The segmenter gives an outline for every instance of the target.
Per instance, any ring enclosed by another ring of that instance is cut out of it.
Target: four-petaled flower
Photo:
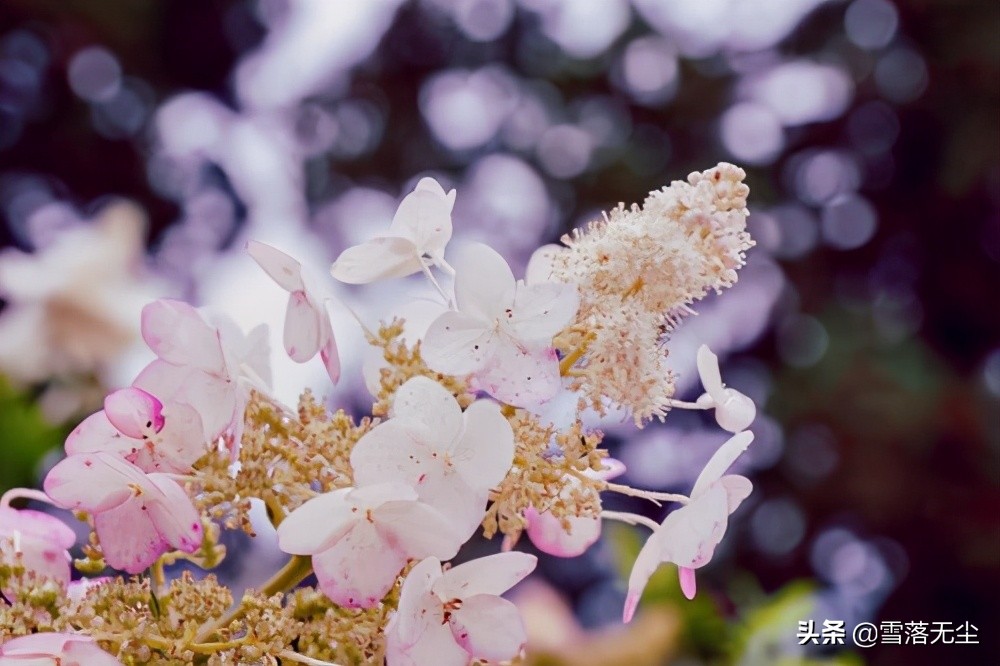
[[[414,567],[403,582],[400,594],[398,609],[386,627],[388,666],[421,666],[428,663],[437,666],[465,666],[475,659],[499,662],[511,660],[520,653],[527,639],[525,628],[517,606],[499,596],[526,577],[535,567],[537,560],[533,555],[519,552],[507,552],[476,559],[442,572],[440,560],[428,557]]]
[[[402,200],[386,234],[345,250],[332,265],[331,273],[336,279],[349,284],[365,284],[381,279],[401,277],[427,269],[428,263],[444,266],[444,250],[452,235],[451,214],[456,195],[455,189],[446,194],[440,184],[432,178],[426,177],[420,180],[413,191]]]
[[[309,500],[286,517],[278,529],[278,545],[285,553],[310,556],[321,590],[336,603],[349,608],[372,608],[379,603],[395,582],[400,571],[410,559],[418,559],[433,555],[447,560],[455,555],[463,541],[447,518],[430,506],[417,500],[417,493],[410,487],[397,483],[383,483],[356,488],[340,489]]]
[[[332,382],[336,385],[340,376],[340,361],[334,333],[324,300],[297,260],[269,245],[251,240],[246,247],[249,254],[279,286],[290,293],[286,314],[283,338],[285,349],[289,357],[297,363],[303,363],[311,359],[318,353]]]
[[[44,632],[12,638],[0,645],[0,666],[123,666],[120,661],[100,648],[92,637],[67,633]]]
[[[38,576],[47,578],[65,589],[71,580],[70,555],[68,551],[76,541],[75,533],[59,519],[42,512],[31,510],[17,510],[7,506],[0,506],[0,562],[11,565],[19,554],[24,567]],[[13,590],[9,589],[0,590],[11,601],[14,597]]]
[[[601,532],[601,519],[598,515],[588,516],[568,516],[561,519],[547,510],[539,511],[530,505],[524,512],[524,517],[527,522],[526,533],[534,545],[543,552],[560,557],[575,557],[582,554],[599,539]],[[607,457],[603,462],[605,467],[600,471],[587,470],[583,473],[592,478],[609,480],[625,472],[625,467],[620,461]],[[576,493],[580,492],[581,482],[574,477],[567,475],[563,478],[563,488],[559,495],[560,499],[567,501],[572,499]],[[564,527],[564,519],[568,523],[569,531]]]
[[[649,538],[639,553],[630,575],[623,619],[626,623],[632,618],[646,583],[662,562],[671,562],[677,565],[681,588],[686,597],[691,599],[695,596],[696,586],[694,570],[707,564],[724,535],[728,525],[728,518],[751,492],[752,485],[748,478],[738,475],[723,475],[734,462],[742,454],[753,440],[753,433],[742,432],[735,435],[719,448],[708,462],[695,482],[688,504],[668,514],[660,526]]]
[[[161,555],[172,548],[192,554],[201,546],[203,533],[200,515],[181,486],[168,476],[160,473],[147,474],[115,453],[101,451],[70,455],[52,468],[44,482],[44,490],[56,505],[72,510],[82,510],[92,515],[105,560],[111,567],[131,573],[139,573],[148,567]]]
[[[453,395],[438,383],[426,377],[414,377],[402,385],[395,394],[388,420],[364,435],[353,449],[351,460],[355,482],[362,485],[389,481],[403,483],[416,490],[420,499],[450,518],[463,540],[470,537],[482,520],[485,513],[489,491],[505,477],[513,462],[514,440],[511,427],[497,404],[489,400],[477,400],[463,412]]]
[[[455,293],[457,310],[444,313],[434,321],[425,335],[421,349],[423,358],[433,370],[452,375],[475,375],[476,385],[500,400],[514,406],[526,406],[545,401],[555,395],[560,386],[559,361],[552,344],[553,337],[571,323],[579,305],[579,299],[575,285],[552,282],[532,284],[516,281],[506,261],[495,251],[483,244],[474,244],[461,254],[456,263]]]
[[[697,354],[697,366],[701,380],[706,392],[697,399],[697,406],[708,409],[714,408],[715,418],[720,427],[730,432],[736,433],[745,430],[754,420],[757,408],[749,397],[732,388],[726,387],[721,380],[718,358],[706,345],[700,345]]]
[[[225,432],[232,431],[235,456],[243,426],[243,414],[250,386],[265,390],[270,382],[266,325],[258,326],[245,336],[231,320],[218,316],[210,324],[193,306],[180,301],[160,299],[143,308],[141,328],[143,338],[158,358],[141,371],[133,385],[155,396],[165,403],[184,403],[195,408],[201,418],[205,441],[214,440]]]
[[[200,417],[195,409],[183,403],[177,402],[164,406],[157,398],[138,388],[132,387],[110,393],[105,400],[105,409],[90,416],[74,429],[66,439],[65,450],[68,455],[100,451],[116,453],[146,472],[188,473],[191,465],[208,450]]]

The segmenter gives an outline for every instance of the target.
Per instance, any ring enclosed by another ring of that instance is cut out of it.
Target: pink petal
[[[106,397],[104,403],[104,409],[108,419],[115,428],[126,436],[136,439],[140,439],[149,434],[160,432],[164,427],[163,405],[161,401],[151,394],[141,389],[132,387],[113,392]]]
[[[160,299],[146,306],[142,311],[141,324],[142,337],[157,356],[164,361],[173,364],[193,367],[213,372],[222,371],[223,360],[217,331],[207,324],[194,307],[181,301]]]
[[[486,365],[475,374],[475,386],[487,392],[499,401],[518,407],[527,407],[536,406],[552,398],[559,392],[561,385],[558,358],[554,349],[549,347],[527,348],[504,340],[498,347],[496,352]]]
[[[543,343],[548,346],[554,336],[572,323],[579,305],[579,296],[575,285],[550,282],[531,286],[519,285],[516,291],[513,307],[513,315],[509,320],[519,339],[526,343]]]
[[[698,568],[707,564],[724,535],[728,524],[728,499],[726,490],[721,483],[716,483],[695,498],[688,504],[668,514],[657,534],[662,547],[660,560],[673,562],[679,566]]]
[[[150,566],[161,555],[170,549],[169,544],[157,530],[147,512],[149,502],[145,498],[136,497],[115,508],[94,515],[94,524],[107,564],[113,568],[133,574],[140,573]]]
[[[46,513],[29,509],[15,509],[8,507],[0,507],[0,534],[9,535],[15,530],[21,533],[22,537],[27,536],[33,539],[44,541],[51,544],[55,547],[64,550],[73,547],[76,541],[76,533],[61,520]]]
[[[380,237],[347,249],[341,254],[331,267],[331,275],[339,281],[350,284],[366,284],[377,280],[401,277],[421,271],[421,263],[416,246],[412,240],[400,237]]]
[[[120,506],[134,496],[133,487],[143,489],[149,487],[149,482],[140,469],[110,453],[95,452],[71,455],[53,467],[45,479],[43,485],[45,491],[54,502],[63,508],[98,513]]]
[[[345,535],[330,548],[313,556],[313,566],[321,589],[336,604],[349,608],[373,608],[378,604],[393,585],[400,571],[406,562],[406,557],[390,544],[374,525],[366,520],[358,520]]]
[[[270,245],[252,240],[246,244],[246,251],[268,275],[280,286],[287,291],[292,292],[305,290],[301,275],[302,266],[297,260]]]
[[[159,473],[153,473],[146,476],[161,494],[159,497],[153,496],[153,501],[146,503],[149,517],[157,531],[172,548],[190,553],[195,552],[201,545],[203,537],[201,517],[183,488],[175,481],[169,477]]]
[[[320,356],[329,377],[333,384],[337,384],[339,380],[341,371],[341,365],[336,341],[332,327],[327,319],[325,323],[326,332],[325,335],[325,341],[320,351]]]
[[[496,595],[502,594],[526,577],[533,571],[537,563],[537,558],[533,555],[517,551],[512,551],[474,559],[445,571],[433,587],[433,592],[443,599],[465,599],[479,594]]]
[[[118,452],[123,457],[130,455],[142,444],[140,440],[122,436],[118,429],[114,427],[103,410],[84,419],[68,436],[65,443],[65,451],[69,456],[78,453],[99,451]]]
[[[214,440],[231,427],[237,417],[238,395],[240,390],[235,381],[228,377],[213,375],[197,369],[170,365],[161,361],[155,361],[140,372],[133,385],[158,396],[167,403],[178,402],[193,406],[197,411],[203,426],[203,442]]]
[[[485,492],[497,485],[505,478],[513,463],[514,451],[514,436],[510,424],[502,414],[499,405],[489,400],[476,400],[464,413],[464,430],[460,439],[451,454],[451,458],[455,467],[469,486],[478,491]]]
[[[444,249],[452,235],[452,223],[451,216],[452,204],[439,186],[435,187],[418,184],[417,188],[405,197],[400,204],[389,228],[389,234],[406,238],[413,242],[420,254],[438,252]]]
[[[560,557],[576,557],[582,554],[599,539],[601,532],[601,520],[596,517],[569,517],[570,531],[568,532],[563,528],[562,521],[547,511],[538,513],[533,507],[529,507],[524,514],[528,524],[526,531],[529,538],[538,549],[548,554]]]
[[[691,497],[696,497],[722,476],[742,453],[746,450],[754,438],[753,432],[739,432],[722,444],[706,464],[696,481],[691,492]]]
[[[447,442],[456,438],[462,430],[463,414],[460,406],[452,394],[439,383],[429,378],[420,376],[409,379],[394,394],[390,414],[391,418],[418,425],[426,430],[426,435],[437,441]]]
[[[457,307],[462,313],[478,319],[491,322],[501,317],[507,318],[506,310],[514,305],[515,282],[514,277],[506,261],[495,250],[481,243],[473,243],[462,250],[454,262],[456,274],[455,283],[455,294]]]
[[[291,359],[299,363],[306,362],[317,354],[321,346],[322,330],[322,322],[321,317],[326,316],[326,312],[320,312],[311,302],[303,291],[292,292],[289,300],[285,318],[284,333],[284,345],[287,353]]]
[[[467,666],[470,662],[470,655],[456,643],[448,623],[431,622],[412,644],[403,644],[395,632],[387,632],[387,663],[391,666],[425,666],[433,664],[433,666]]]
[[[128,459],[146,472],[170,472],[182,474],[189,472],[192,464],[204,455],[209,449],[201,419],[197,411],[190,406],[182,403],[170,403],[164,408],[168,418],[166,424],[155,443],[147,441],[145,446]]]
[[[517,608],[513,603],[500,597],[481,593],[464,599],[460,608],[453,612],[449,622],[455,641],[473,657],[498,662],[510,660],[517,656],[527,641],[527,636],[523,621]]]
[[[286,553],[301,555],[312,555],[328,549],[352,527],[357,518],[354,509],[354,505],[347,500],[351,489],[340,489],[311,499],[290,513],[280,524],[277,531],[279,549]]]
[[[421,346],[421,355],[428,365],[437,372],[459,376],[468,374],[480,369],[495,355],[499,344],[498,337],[484,320],[472,317],[460,312],[449,311],[442,314],[431,324],[424,336]]]
[[[678,571],[680,586],[685,597],[690,600],[694,598],[696,594],[696,581],[694,569],[679,566]]]

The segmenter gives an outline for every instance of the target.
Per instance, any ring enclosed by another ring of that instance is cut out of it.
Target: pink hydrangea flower
[[[352,451],[351,460],[355,482],[360,485],[384,482],[402,483],[416,490],[420,499],[450,518],[464,540],[469,538],[483,519],[489,491],[505,477],[513,462],[514,442],[512,429],[495,402],[479,399],[463,412],[452,394],[438,383],[426,377],[416,377],[407,381],[395,394],[389,420],[377,426],[362,437]]]
[[[49,632],[32,634],[11,639],[0,645],[0,666],[123,666],[120,661],[100,648],[92,637],[74,634]]]
[[[516,281],[507,263],[496,251],[478,242],[465,250],[456,261],[455,293],[457,310],[444,313],[431,325],[424,338],[421,350],[423,358],[434,371],[455,375],[474,375],[478,386],[503,402],[516,406],[527,406],[547,400],[557,393],[560,387],[558,358],[552,346],[552,338],[572,322],[580,302],[575,285],[552,282],[529,284]]]
[[[742,432],[735,435],[719,448],[699,475],[692,490],[689,503],[668,514],[660,526],[649,538],[641,550],[631,572],[623,617],[624,623],[631,620],[646,583],[662,562],[671,562],[677,565],[681,588],[687,598],[692,599],[696,592],[695,569],[702,567],[710,561],[728,526],[728,518],[752,491],[752,485],[748,478],[738,475],[723,475],[734,462],[742,454],[753,440],[753,433]]]
[[[439,666],[465,666],[475,659],[501,662],[513,659],[521,652],[527,639],[526,631],[517,606],[499,596],[526,577],[535,567],[538,558],[522,552],[507,552],[476,559],[442,572],[440,561],[432,557],[418,563],[403,582],[398,609],[387,626],[387,662],[389,666],[422,666],[427,663]]]
[[[582,554],[599,539],[601,532],[601,518],[597,516],[570,516],[566,518],[570,527],[569,532],[564,528],[562,520],[548,511],[538,512],[534,507],[530,507],[523,513],[527,523],[526,532],[529,538],[538,549],[548,554],[561,557],[575,557]],[[618,476],[625,471],[625,466],[618,460],[608,458],[604,461],[604,469],[600,471],[587,470],[583,473],[593,478],[609,480]],[[568,474],[564,479],[564,485],[560,495],[567,500],[580,489],[580,482]]]
[[[417,494],[413,489],[399,483],[381,483],[364,487],[341,489],[313,498],[288,515],[278,528],[278,546],[286,553],[312,556],[313,567],[321,589],[334,603],[351,608],[371,608],[377,605],[393,585],[400,571],[408,561],[433,555],[447,559],[456,554],[462,542],[449,520],[433,508],[417,500]]]
[[[258,326],[245,336],[231,320],[220,317],[208,322],[193,306],[180,301],[161,299],[143,308],[141,327],[143,338],[158,358],[146,367],[132,384],[166,403],[183,403],[195,408],[201,418],[205,441],[214,440],[226,431],[232,431],[237,443],[243,426],[243,414],[250,386],[266,390],[270,382],[266,325]]]
[[[200,415],[195,409],[183,403],[175,402],[165,406],[156,398],[143,390],[133,387],[114,392],[105,399],[105,409],[90,416],[77,426],[66,439],[65,448],[67,455],[99,451],[114,452],[146,472],[162,472],[187,473],[192,464],[208,450]]]
[[[427,269],[427,264],[445,265],[444,250],[452,235],[452,222],[451,215],[456,196],[455,190],[446,193],[435,179],[427,177],[420,180],[413,191],[401,202],[386,234],[345,250],[332,265],[331,272],[334,278],[349,284],[363,284],[382,279],[401,277]]]
[[[745,430],[754,421],[756,414],[756,408],[752,400],[747,396],[734,389],[726,387],[722,380],[717,356],[705,345],[700,345],[697,354],[697,366],[701,380],[706,392],[698,398],[696,404],[700,407],[708,409],[714,408],[714,415],[719,426],[728,431],[735,433]]]
[[[318,352],[332,382],[337,384],[340,374],[340,361],[333,329],[322,297],[309,282],[300,262],[269,245],[251,240],[247,245],[247,252],[279,286],[290,293],[286,314],[283,338],[286,351],[290,358],[300,364],[312,359]]]
[[[68,550],[76,543],[75,533],[59,519],[39,511],[14,509],[8,506],[0,506],[0,560],[11,565],[18,554],[27,569],[58,584],[65,589],[71,578],[71,559]],[[4,588],[3,593],[9,600],[14,597],[12,590]]]
[[[200,516],[182,487],[168,476],[160,473],[145,474],[141,469],[110,452],[90,452],[71,455],[52,468],[44,482],[44,490],[56,504],[66,509],[86,511],[92,515],[105,560],[111,567],[131,573],[138,573],[149,567],[159,556],[171,549],[192,553],[201,545],[203,534]]]

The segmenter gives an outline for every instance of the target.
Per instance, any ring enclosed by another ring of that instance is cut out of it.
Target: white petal
[[[141,318],[142,337],[153,352],[162,360],[175,365],[191,366],[213,372],[221,371],[224,364],[217,331],[205,322],[197,310],[190,305],[181,301],[160,299],[144,307]]]
[[[301,275],[302,266],[297,260],[270,245],[252,240],[246,244],[246,251],[273,280],[288,292],[303,291],[305,287]]]
[[[509,321],[519,340],[526,343],[543,343],[548,345],[554,336],[567,327],[574,320],[579,304],[579,296],[575,285],[550,282],[532,286],[518,285],[514,301],[512,316]]]
[[[567,251],[567,247],[557,244],[547,244],[540,247],[534,251],[530,258],[525,271],[525,282],[530,285],[535,284],[549,282],[553,280],[553,275],[554,261],[556,256]]]
[[[421,263],[416,245],[409,239],[398,237],[380,237],[347,249],[341,254],[331,267],[331,273],[334,278],[348,284],[365,284],[381,279],[402,277],[421,271]]]
[[[517,656],[527,641],[527,634],[518,608],[509,601],[493,595],[481,594],[464,599],[461,608],[453,612],[449,623],[456,642],[475,658],[498,662],[510,660]]]
[[[691,493],[691,497],[696,497],[722,476],[748,447],[755,437],[752,432],[746,431],[738,433],[722,444],[706,464],[696,481]]]
[[[390,632],[387,637],[387,666],[467,666],[470,662],[470,655],[456,643],[448,623],[428,623],[426,628],[412,644],[406,645],[399,640],[394,632]]]
[[[441,373],[459,376],[469,374],[483,367],[496,352],[498,341],[493,328],[483,321],[460,312],[445,312],[434,321],[427,331],[421,344],[421,355],[431,369]]]
[[[686,505],[670,513],[663,522],[659,531],[662,559],[689,568],[699,568],[707,564],[724,535],[727,528],[729,514],[727,492],[721,483],[716,483]]]
[[[157,530],[144,509],[144,501],[140,498],[133,498],[117,507],[107,511],[96,514],[94,518],[95,529],[100,541],[105,561],[113,568],[133,574],[140,573],[151,565],[158,557],[169,549],[167,542]]]
[[[277,530],[278,546],[283,552],[300,555],[310,555],[318,553],[328,548],[354,524],[356,517],[347,498],[350,489],[342,489],[321,495],[309,500],[293,511],[281,522]]]
[[[447,201],[449,213],[453,208],[456,197],[456,190],[452,189],[446,193],[443,188],[437,180],[431,177],[423,177],[418,182],[413,191],[425,191],[434,193]]]
[[[407,558],[416,559],[432,556],[445,560],[450,559],[456,555],[464,540],[455,530],[451,522],[441,513],[427,504],[417,501],[390,501],[373,510],[373,517],[380,529],[392,536],[394,542]]]
[[[147,474],[148,480],[163,494],[147,504],[147,512],[157,531],[171,547],[189,553],[195,552],[202,543],[203,533],[200,515],[183,489],[176,481],[160,473]]]
[[[623,612],[623,622],[628,623],[632,619],[643,591],[650,578],[664,560],[664,556],[659,530],[650,536],[640,551],[633,565],[628,582],[628,591]]]
[[[142,489],[150,488],[149,481],[140,469],[111,453],[99,452],[73,454],[53,467],[46,477],[43,485],[46,493],[58,505],[64,508],[99,513],[119,506],[134,496],[132,486]]]
[[[395,392],[389,417],[420,425],[427,433],[437,441],[447,442],[456,438],[462,429],[463,416],[461,408],[452,394],[439,383],[429,378],[421,376],[409,379]]]
[[[723,390],[724,386],[721,379],[718,358],[706,345],[701,345],[697,352],[697,366],[700,378],[706,391],[713,399],[717,403],[721,402],[724,398]]]
[[[383,537],[374,525],[366,520],[355,521],[352,528],[330,548],[313,556],[313,566],[321,589],[336,604],[349,608],[373,608],[378,604],[393,585],[400,571],[406,562],[406,558]]]
[[[332,328],[327,320],[325,324],[328,329],[325,334],[325,340],[320,352],[321,359],[332,383],[337,384],[339,380],[341,371],[341,367],[338,349]]]
[[[420,437],[410,428],[403,423],[391,420],[380,424],[364,435],[356,444],[351,454],[350,460],[354,473],[355,483],[361,486],[386,482],[397,482],[416,488],[420,482],[420,476],[433,467],[437,468],[439,464],[432,456],[432,452]]]
[[[720,427],[730,432],[737,433],[749,427],[755,418],[756,408],[752,400],[747,396],[731,388],[726,388],[723,392],[725,396],[723,402],[715,404],[715,418]]]
[[[156,397],[141,389],[131,387],[110,393],[104,400],[104,408],[108,419],[117,430],[128,437],[139,439],[146,434],[160,432],[164,426],[163,405]]]
[[[170,403],[165,407],[166,425],[154,442],[148,441],[126,458],[146,472],[172,472],[182,474],[189,472],[192,464],[209,450],[208,442],[204,437],[204,429],[198,412],[190,406],[182,403]]]
[[[387,630],[395,633],[402,644],[408,646],[416,642],[431,620],[440,620],[432,615],[442,615],[441,602],[431,591],[433,583],[441,576],[441,562],[435,557],[427,557],[416,564],[407,575],[402,584],[396,614],[392,622],[392,628]]]
[[[444,194],[418,184],[417,189],[406,196],[400,204],[389,228],[389,234],[406,238],[412,241],[420,254],[438,253],[444,249],[452,235],[452,223],[451,216],[452,204]]]
[[[552,347],[527,347],[518,345],[506,340],[501,340],[495,353],[484,367],[475,373],[474,380],[475,387],[488,393],[498,400],[516,407],[529,407],[536,406],[552,398],[559,392],[561,385],[558,356]]]
[[[306,296],[305,292],[300,291],[292,293],[289,299],[285,318],[283,342],[288,355],[294,362],[303,363],[314,357],[320,350],[322,339],[322,317],[326,316],[325,312],[318,311]]]
[[[511,467],[514,455],[514,438],[512,428],[496,403],[488,400],[477,400],[464,412],[464,429],[460,439],[451,454],[452,461],[467,484],[477,491],[484,492],[494,487],[504,479]]]
[[[531,573],[537,564],[537,558],[533,555],[517,551],[512,551],[474,559],[445,571],[433,586],[433,591],[442,599],[465,599],[480,594],[501,595]]]
[[[753,486],[751,481],[745,477],[738,475],[728,475],[723,477],[718,481],[726,490],[728,510],[731,515],[751,493]]]
[[[491,322],[502,316],[506,317],[506,310],[512,308],[514,303],[515,283],[514,277],[509,266],[502,256],[485,244],[475,243],[462,249],[454,262],[456,274],[454,287],[457,306],[460,311],[473,317]]]

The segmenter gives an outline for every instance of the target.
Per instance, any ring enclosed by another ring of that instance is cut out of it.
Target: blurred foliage
[[[59,428],[46,421],[39,406],[29,394],[17,390],[10,385],[6,378],[0,375],[0,492],[15,486],[34,485],[37,481],[38,466],[45,453],[60,443],[65,433]]]

